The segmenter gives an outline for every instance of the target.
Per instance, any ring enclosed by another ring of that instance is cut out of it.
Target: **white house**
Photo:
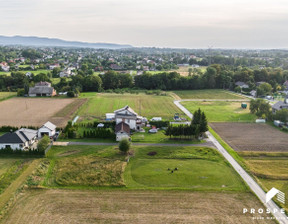
[[[115,111],[114,110],[116,125],[122,122],[123,122],[129,125],[130,129],[135,130],[137,129],[137,122],[136,124],[138,114],[132,109],[128,106],[128,105],[124,107]]]
[[[38,133],[38,137],[40,138],[44,136],[45,135],[50,136],[48,137],[53,137],[55,135],[56,131],[56,126],[52,123],[48,121],[49,122],[46,122],[40,129],[39,127]]]
[[[35,149],[37,146],[37,131],[35,130],[23,128],[20,129],[14,132],[10,132],[5,134],[0,137],[0,149],[6,148],[10,148],[13,150],[19,149],[22,150]]]

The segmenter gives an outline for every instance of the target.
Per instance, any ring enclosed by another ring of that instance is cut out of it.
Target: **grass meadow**
[[[166,119],[171,120],[175,113],[183,114],[179,109],[179,108],[175,106],[173,102],[173,98],[169,96],[165,96],[147,95],[143,93],[135,94],[125,94],[103,93],[82,93],[81,96],[83,98],[88,98],[88,102],[80,108],[78,115],[83,119],[105,119],[105,113],[112,113],[116,110],[128,105],[136,112],[140,115],[148,118],[157,117],[162,117],[162,119]]]
[[[0,92],[0,101],[8,99],[17,95],[17,93],[15,92]]]
[[[288,153],[286,152],[279,153],[275,152],[239,152],[239,155],[243,157],[246,165],[251,173],[252,173],[264,189],[265,191],[269,191],[273,187],[278,189],[288,195],[288,176],[287,172],[288,168]],[[280,205],[288,211],[288,200],[286,196],[285,203]]]
[[[31,161],[30,159],[16,158],[18,157],[13,158],[7,157],[2,155],[0,159],[0,195],[27,167],[30,163]]]
[[[206,115],[209,122],[254,122],[256,118],[256,116],[250,113],[249,109],[249,102],[247,108],[248,109],[242,109],[241,106],[241,102],[224,102],[220,101],[216,102],[208,102],[185,101],[180,103],[187,108],[192,113],[199,108],[203,111],[204,111]]]
[[[231,167],[227,164],[219,153],[214,149],[203,147],[137,147],[135,150],[135,157],[132,157],[126,168],[124,176],[125,183],[128,188],[137,189],[187,189],[201,191],[247,191],[246,187],[243,183],[240,178]],[[152,152],[157,155],[148,155]]]

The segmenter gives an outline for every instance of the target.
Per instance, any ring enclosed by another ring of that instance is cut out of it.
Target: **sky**
[[[288,0],[181,0],[0,0],[0,35],[9,36],[19,35],[58,38],[66,40],[76,41],[128,44],[138,47],[161,47],[184,48],[230,48],[253,49],[288,48],[287,38],[288,34]]]

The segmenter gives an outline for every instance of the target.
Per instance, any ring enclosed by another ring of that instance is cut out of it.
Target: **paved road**
[[[209,141],[213,143],[216,147],[219,152],[223,155],[236,171],[242,178],[250,188],[256,195],[264,205],[267,208],[271,210],[269,211],[278,211],[272,215],[277,219],[279,223],[284,224],[288,224],[288,220],[286,215],[281,213],[279,208],[272,200],[267,203],[265,202],[265,198],[266,194],[265,193],[262,189],[257,183],[234,159],[221,145],[214,137],[210,132],[207,132],[208,137]],[[193,115],[184,107],[179,103],[182,101],[174,101],[174,104],[180,108],[186,115],[192,119]]]
[[[250,99],[184,99],[180,100],[175,100],[179,102],[184,101],[189,101],[204,102],[202,101],[207,102],[215,102],[219,101],[223,102],[221,101],[226,102],[250,102]]]

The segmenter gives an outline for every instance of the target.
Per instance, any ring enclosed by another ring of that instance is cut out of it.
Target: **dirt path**
[[[205,147],[213,147],[215,148],[214,144],[210,142],[203,142],[205,143],[193,144],[180,144],[158,143],[131,143],[135,146],[165,146],[174,147],[189,146],[193,146],[198,147],[196,146]],[[110,143],[92,142],[54,142],[53,145],[61,146],[74,145],[96,145],[118,146],[118,143]]]
[[[31,175],[34,170],[39,164],[41,160],[42,159],[35,159],[35,160],[30,163],[30,164],[17,179],[12,182],[8,187],[0,196],[0,210],[2,210],[10,199],[14,196],[16,191],[21,187],[29,175]]]

